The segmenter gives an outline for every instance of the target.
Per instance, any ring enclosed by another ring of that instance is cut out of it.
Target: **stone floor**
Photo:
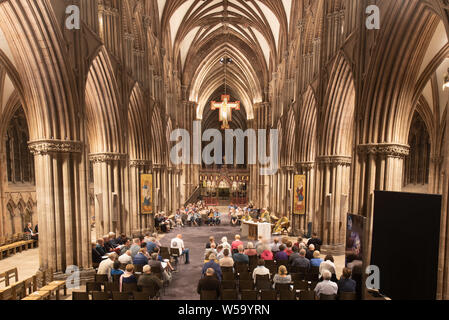
[[[223,236],[227,236],[230,243],[236,234],[240,234],[240,229],[235,227],[230,226],[226,207],[220,207],[219,209],[223,216],[223,225],[215,227],[187,227],[180,229],[176,229],[169,233],[160,237],[162,245],[169,246],[170,240],[179,233],[183,234],[185,244],[190,250],[191,265],[181,265],[180,272],[175,274],[173,281],[170,287],[163,298],[165,300],[198,300],[199,296],[196,292],[196,286],[201,276],[202,262],[205,246],[208,240],[209,236],[214,235],[217,240],[220,240]],[[31,249],[4,259],[0,261],[0,273],[13,268],[18,267],[19,280],[25,279],[36,274],[39,267],[39,253],[38,249]],[[339,277],[344,266],[344,256],[336,256],[335,260],[337,268],[337,275]],[[85,289],[81,286],[80,291]],[[70,297],[62,299],[70,299]],[[296,239],[292,238],[293,242]]]

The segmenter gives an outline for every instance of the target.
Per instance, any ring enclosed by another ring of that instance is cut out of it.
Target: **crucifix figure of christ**
[[[219,109],[219,121],[223,123],[222,125],[222,129],[225,130],[230,129],[229,122],[232,121],[232,110],[240,110],[240,101],[234,102],[229,102],[231,96],[227,95],[223,95],[222,98],[222,102],[219,103],[214,101],[211,102],[211,110],[214,111],[218,109]]]

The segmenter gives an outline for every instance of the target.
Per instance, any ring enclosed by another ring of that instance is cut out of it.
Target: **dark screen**
[[[441,204],[442,198],[438,195],[402,193],[394,192],[385,192],[375,191],[372,244],[371,264],[380,267],[380,292],[394,300],[408,300],[421,299],[430,300],[436,298],[437,284],[438,262]]]

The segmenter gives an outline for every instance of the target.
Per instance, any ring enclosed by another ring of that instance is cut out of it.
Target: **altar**
[[[259,236],[261,236],[265,239],[270,240],[271,238],[271,224],[267,223],[257,223],[253,222],[243,221],[242,224],[242,231],[241,233],[242,237],[247,237],[248,239],[249,240],[254,241],[258,240]]]

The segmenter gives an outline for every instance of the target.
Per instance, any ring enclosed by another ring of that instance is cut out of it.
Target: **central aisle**
[[[220,243],[222,237],[226,236],[230,244],[233,240],[235,235],[240,233],[240,227],[231,227],[230,225],[227,207],[218,207],[219,210],[222,215],[222,222],[220,226],[212,227],[205,226],[199,227],[191,227],[177,228],[170,233],[165,235],[161,241],[161,245],[169,247],[171,241],[177,234],[182,233],[185,247],[190,249],[190,265],[181,264],[178,273],[173,273],[173,280],[162,299],[165,300],[199,300],[200,298],[196,291],[198,282],[201,277],[201,273],[204,262],[204,254],[209,237],[213,235],[217,243]]]

